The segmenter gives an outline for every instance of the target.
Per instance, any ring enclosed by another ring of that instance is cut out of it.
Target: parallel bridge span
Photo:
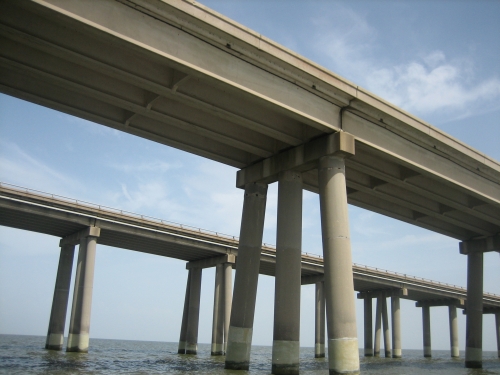
[[[238,237],[205,230],[91,203],[3,183],[0,183],[0,225],[47,234],[61,238],[65,238],[86,228],[95,226],[101,229],[98,243],[104,245],[173,258],[193,263],[230,254],[238,255]],[[466,288],[362,265],[353,264],[353,272],[355,290],[363,293],[397,289],[406,289],[405,294],[401,293],[401,298],[417,301],[454,299],[467,301]],[[323,257],[302,253],[302,284],[309,284],[319,282],[323,275]],[[259,273],[271,276],[275,276],[276,247],[263,243]],[[500,295],[484,293],[483,299],[485,308],[500,308]]]

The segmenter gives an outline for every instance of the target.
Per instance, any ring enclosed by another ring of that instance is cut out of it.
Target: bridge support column
[[[499,312],[495,314],[495,324],[497,343],[497,349],[499,359],[500,357],[500,312]]]
[[[260,259],[267,192],[267,184],[250,183],[245,186],[245,193],[240,234],[233,298],[225,365],[225,369],[248,370],[250,357],[257,287],[260,263]]]
[[[467,255],[467,299],[466,308],[467,312],[466,317],[466,344],[465,367],[470,368],[482,368],[482,330],[483,308],[483,252],[474,252]]]
[[[500,252],[500,233],[496,235],[484,238],[461,242],[460,245],[460,253],[467,256],[467,283],[466,326],[466,342],[465,367],[470,368],[482,368],[482,329],[483,307],[483,252],[496,251]]]
[[[187,322],[186,337],[185,354],[197,354],[198,329],[199,323],[200,296],[201,294],[202,268],[192,268],[189,273],[190,277],[190,283],[188,317]]]
[[[382,299],[382,321],[384,337],[384,342],[385,356],[386,358],[390,358],[392,353],[391,352],[391,337],[388,318],[387,297],[386,299],[385,295]]]
[[[351,250],[347,204],[344,154],[320,157],[318,174],[323,244],[328,341],[329,374],[359,373],[359,353],[357,335]]]
[[[186,348],[186,338],[188,322],[189,309],[190,289],[191,274],[191,270],[188,270],[188,275],[185,296],[184,307],[181,326],[180,336],[178,350],[178,354],[185,354]]]
[[[52,306],[45,348],[51,350],[62,350],[64,337],[64,332],[69,294],[74,255],[74,250],[75,246],[72,244],[68,244],[61,247],[59,262],[55,286]]]
[[[224,353],[227,353],[228,331],[229,333],[230,320],[232,300],[232,263],[224,263],[223,268],[224,266],[224,292],[223,290],[224,296],[223,295],[224,301]]]
[[[458,326],[457,311],[456,306],[449,305],[449,319],[450,341],[450,349],[452,358],[459,358],[459,351],[458,330]]]
[[[213,321],[212,330],[212,334],[211,355],[216,356],[224,354],[223,334],[224,324],[224,306],[223,289],[224,273],[223,264],[216,265],[216,270],[214,292]]]
[[[381,339],[381,331],[382,309],[382,301],[383,297],[378,297],[377,300],[376,308],[375,329],[374,350],[374,355],[375,357],[379,357],[380,355]]]
[[[275,292],[274,325],[272,357],[272,374],[299,374],[300,299],[301,285],[301,254],[302,232],[302,177],[300,173],[286,171],[279,174],[278,191],[277,224]]]
[[[392,326],[392,358],[402,358],[401,337],[401,332],[400,309],[400,298],[397,296],[392,296],[391,299]]]
[[[371,296],[366,296],[364,299],[364,356],[370,357],[374,355],[373,346],[373,328],[372,305],[372,300]]]
[[[76,352],[87,353],[89,346],[89,336],[92,298],[94,271],[97,239],[101,229],[94,227],[90,227],[86,234],[81,236],[73,296],[72,310],[67,347],[67,352]]]
[[[315,284],[316,288],[315,313],[315,358],[325,358],[325,307],[324,286],[324,282],[320,281]]]
[[[432,357],[431,340],[431,332],[430,311],[430,307],[426,305],[425,305],[423,306],[422,307],[422,311],[423,333],[423,341],[424,353],[424,357]]]

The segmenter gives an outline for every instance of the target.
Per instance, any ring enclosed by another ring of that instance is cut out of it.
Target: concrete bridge
[[[61,351],[62,347],[73,260],[74,247],[87,237],[95,237],[95,243],[184,260],[189,273],[179,349],[180,353],[196,354],[202,268],[216,267],[212,337],[212,356],[225,354],[232,293],[232,270],[237,262],[239,237],[204,230],[77,200],[7,184],[0,182],[0,225],[23,229],[60,237],[61,255],[47,340],[47,348]],[[399,298],[413,300],[423,311],[424,355],[431,357],[430,326],[430,306],[449,306],[451,357],[459,357],[457,317],[457,307],[466,311],[467,293],[465,288],[361,265],[353,264],[354,289],[359,292],[358,298],[364,299],[365,312],[364,333],[364,345],[365,355],[380,355],[382,327],[386,357],[401,357],[401,335],[399,309]],[[301,285],[316,283],[316,330],[315,357],[325,357],[325,339],[324,270],[323,257],[301,253]],[[258,273],[276,276],[276,248],[263,243]],[[90,292],[88,305],[79,307],[77,292],[73,297],[73,317],[79,309],[90,325],[90,316],[93,264],[87,264],[89,274],[83,284]],[[483,293],[483,313],[496,314],[496,330],[500,322],[500,295]],[[389,328],[386,298],[391,297],[392,323]],[[377,300],[375,323],[375,337],[373,333],[372,298]],[[69,341],[67,350],[73,350]],[[70,332],[76,331],[72,325]]]
[[[500,167],[499,163],[348,81],[244,27],[196,3],[177,0],[115,0],[87,1],[47,0],[23,1],[5,0],[0,3],[0,90],[5,93],[239,168],[236,185],[245,190],[245,196],[227,350],[226,368],[248,369],[257,281],[260,268],[262,235],[267,185],[279,181],[276,263],[276,291],[273,354],[273,373],[298,373],[298,301],[290,296],[298,295],[302,278],[300,241],[302,188],[320,194],[324,252],[324,273],[330,373],[359,372],[347,202],[461,240],[460,251],[468,257],[466,367],[481,367],[482,291],[483,252],[500,250]],[[86,348],[85,322],[80,315],[73,317],[80,333],[75,333],[75,351]]]

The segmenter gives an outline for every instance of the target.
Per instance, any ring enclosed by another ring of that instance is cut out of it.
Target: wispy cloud
[[[178,169],[182,167],[182,163],[178,161],[173,163],[169,163],[158,160],[154,161],[131,164],[132,163],[115,163],[109,164],[110,167],[117,170],[128,173],[150,173],[148,172],[162,173],[166,172],[172,169]]]
[[[65,194],[66,191],[80,190],[81,186],[76,180],[48,166],[25,151],[15,143],[10,142],[0,139],[0,147],[3,151],[0,155],[0,180],[5,182],[44,190],[61,194]]]
[[[364,17],[347,8],[337,7],[335,13],[324,14],[314,21],[316,29],[315,53],[326,55],[330,68],[387,100],[409,111],[422,115],[441,113],[452,114],[454,118],[471,116],[473,113],[484,112],[484,102],[496,109],[500,109],[500,78],[493,76],[478,82],[472,59],[464,55],[461,59],[449,59],[442,50],[431,50],[422,55],[409,56],[406,61],[393,64],[378,53],[383,47],[378,40],[376,31]]]

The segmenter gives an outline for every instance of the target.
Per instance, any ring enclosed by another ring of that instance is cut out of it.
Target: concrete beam
[[[219,264],[228,263],[235,264],[236,260],[236,256],[233,254],[225,254],[225,255],[213,257],[192,261],[186,263],[186,269],[190,269],[194,268],[201,269],[214,267]]]
[[[60,242],[59,246],[62,247],[66,245],[75,245],[80,244],[81,240],[82,239],[88,237],[99,237],[101,228],[97,227],[88,227],[84,229],[72,234],[65,237],[60,240]]]
[[[324,274],[322,273],[323,274],[311,275],[301,277],[301,285],[304,285],[315,284],[318,282],[323,282],[324,280]]]
[[[483,252],[500,251],[500,233],[495,235],[480,239],[476,239],[460,242],[459,247],[461,254],[466,255],[470,253]]]
[[[357,299],[373,298],[386,297],[396,297],[407,296],[408,294],[408,289],[403,287],[403,288],[396,289],[398,288],[392,289],[385,289],[370,291],[364,291],[357,294]]]
[[[500,312],[500,307],[484,306],[483,307],[483,314],[499,314]],[[462,312],[464,314],[462,315],[467,315],[467,310],[465,307]]]
[[[237,179],[236,186],[239,188],[244,188],[246,184],[257,182],[268,184],[277,181],[279,173],[289,170],[293,170],[299,172],[304,172],[316,168],[321,157],[329,155],[341,155],[345,157],[355,155],[355,138],[350,134],[343,131],[325,135],[298,146],[287,150],[256,163],[237,172]]]
[[[435,300],[427,300],[417,301],[415,305],[417,307],[428,307],[449,306],[453,306],[464,309],[465,307],[465,303],[464,299],[439,299]]]

